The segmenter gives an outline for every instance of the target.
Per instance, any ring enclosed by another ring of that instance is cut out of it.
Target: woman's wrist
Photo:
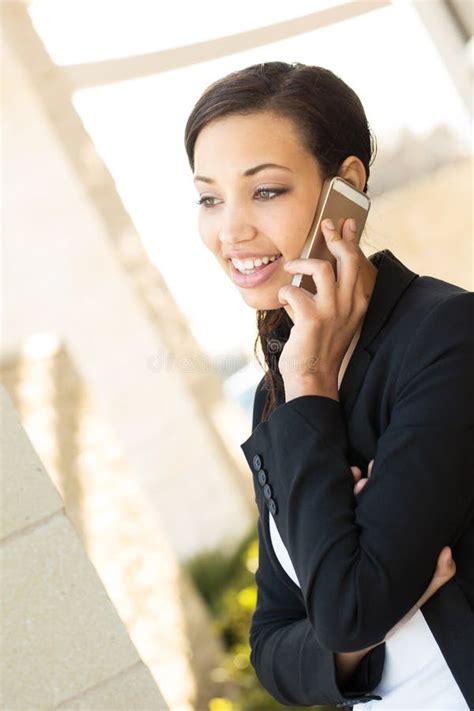
[[[306,395],[315,395],[327,397],[339,401],[339,394],[337,384],[337,380],[332,377],[322,376],[315,376],[300,378],[296,378],[284,381],[285,395],[285,401],[287,402],[298,397]]]

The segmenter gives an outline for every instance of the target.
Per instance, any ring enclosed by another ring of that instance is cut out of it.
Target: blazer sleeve
[[[416,603],[431,581],[441,549],[456,542],[473,516],[474,488],[473,364],[474,360],[474,293],[463,292],[436,303],[420,323],[404,355],[397,382],[395,400],[388,425],[378,441],[371,478],[356,498],[353,493],[353,478],[347,458],[348,440],[341,402],[322,396],[303,395],[279,406],[266,421],[260,423],[241,447],[251,469],[256,454],[266,471],[277,508],[274,519],[291,558],[301,586],[308,621],[320,646],[329,651],[356,651],[381,641],[388,632]]]
[[[313,627],[308,620],[301,595],[287,584],[276,571],[265,541],[262,521],[259,515],[258,524],[258,567],[256,572],[257,602],[251,621],[250,631],[251,663],[261,684],[276,700],[285,705],[335,704],[340,707],[351,706],[355,703],[382,699],[380,695],[367,693],[378,684],[382,674],[385,655],[385,643],[372,650],[362,659],[348,683],[343,687],[336,682],[335,654],[322,646],[317,638]],[[263,378],[257,387],[254,403],[253,428],[259,423],[264,401],[262,386]]]

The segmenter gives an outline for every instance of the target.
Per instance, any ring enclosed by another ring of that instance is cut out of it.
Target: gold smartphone
[[[299,258],[312,258],[325,259],[331,263],[336,274],[336,260],[327,246],[326,241],[321,229],[321,222],[327,218],[331,218],[338,232],[342,235],[342,228],[345,221],[349,218],[354,218],[357,226],[356,237],[357,243],[363,231],[370,207],[370,198],[364,193],[355,188],[352,184],[340,177],[333,177],[325,180],[323,186],[310,230],[301,254]],[[314,295],[317,290],[312,276],[308,275],[294,274],[291,284],[305,289]]]

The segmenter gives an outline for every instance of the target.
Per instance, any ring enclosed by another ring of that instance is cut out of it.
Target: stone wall
[[[5,388],[0,385],[1,431],[1,471],[2,515],[0,521],[0,554],[2,607],[0,671],[0,707],[6,711],[26,711],[30,709],[48,709],[101,711],[105,709],[147,711],[168,708],[150,672],[141,659],[85,551],[77,532],[68,517],[61,498],[27,436]]]

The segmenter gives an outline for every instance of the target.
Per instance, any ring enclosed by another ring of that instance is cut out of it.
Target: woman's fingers
[[[356,483],[354,486],[354,494],[357,495],[361,490],[366,483],[367,479],[361,479],[362,475],[362,472],[360,468],[356,466],[350,466],[353,476],[354,480]]]
[[[426,590],[414,606],[415,610],[419,608],[435,593],[455,575],[456,571],[456,566],[452,556],[450,547],[447,546],[443,548],[438,557],[437,564],[434,574]]]
[[[366,484],[368,480],[367,478],[363,478],[355,484],[354,489],[354,494],[357,495],[363,488]]]
[[[437,589],[443,585],[455,575],[456,571],[456,565],[452,557],[451,547],[445,546],[440,553],[438,558],[437,565],[431,584],[435,585]]]
[[[322,231],[329,249],[335,258],[336,262],[337,284],[340,300],[348,306],[352,304],[355,285],[359,277],[361,262],[358,246],[356,241],[346,239],[349,232],[349,220],[345,220],[344,225],[333,226],[331,227],[326,224],[326,219],[321,224]]]
[[[314,295],[302,288],[291,285],[285,285],[279,289],[278,294],[280,302],[284,299],[295,309],[300,309],[302,319],[314,318],[314,308],[316,303],[324,310],[329,310],[335,314],[337,305],[336,296],[336,273],[331,263],[328,260],[313,258],[304,258],[294,259],[284,264],[285,270],[293,274],[304,274],[312,277],[317,290]]]
[[[354,487],[354,494],[357,495],[363,488],[367,484],[368,480],[371,475],[374,462],[373,458],[368,465],[368,472],[366,478],[362,478],[362,472],[360,468],[354,465],[350,467],[355,481],[356,483]]]
[[[291,309],[293,322],[295,322],[294,316],[303,322],[310,322],[314,317],[314,298],[312,294],[303,288],[287,284],[280,288],[278,292],[278,297],[281,304],[289,305]],[[297,262],[294,273],[296,273],[296,266],[301,274],[308,274],[314,276],[315,269],[313,265],[307,263],[315,260],[308,259],[303,260],[292,260],[290,267],[284,266],[287,271],[294,269],[293,262]],[[330,266],[329,262],[325,263]]]
[[[316,288],[314,295],[301,288],[288,285],[281,287],[278,293],[280,303],[288,302],[294,311],[298,308],[301,312],[301,318],[308,318],[308,314],[304,312],[308,307],[308,302],[297,295],[302,291],[323,309],[328,309],[334,312],[340,307],[344,313],[352,315],[355,308],[353,301],[354,289],[358,281],[361,289],[361,281],[359,277],[361,264],[361,251],[349,228],[349,220],[345,220],[343,227],[327,227],[324,220],[321,224],[321,228],[328,247],[336,262],[335,269],[329,260],[314,258],[302,258],[290,260],[284,263],[285,270],[291,273],[305,274],[312,277]],[[364,311],[367,306],[364,302]]]

